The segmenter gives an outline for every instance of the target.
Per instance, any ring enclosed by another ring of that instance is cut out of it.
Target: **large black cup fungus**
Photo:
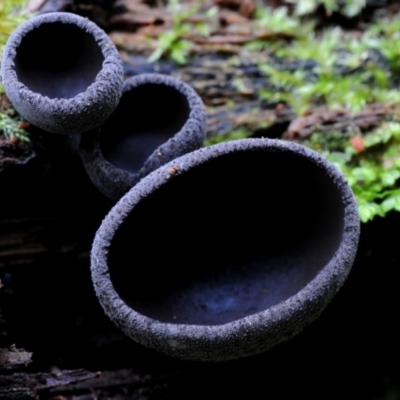
[[[155,169],[173,159],[201,147],[204,141],[206,125],[204,104],[198,94],[188,85],[178,79],[163,74],[147,73],[128,78],[124,83],[122,97],[115,111],[105,122],[101,127],[83,136],[81,143],[81,151],[82,159],[89,176],[96,187],[111,199],[117,200],[141,179]]]
[[[58,12],[38,15],[22,24],[10,37],[5,47],[1,67],[2,79],[6,93],[15,108],[26,120],[48,132],[67,134],[86,131],[98,126],[110,115],[117,105],[122,92],[123,76],[122,62],[114,45],[104,31],[91,21],[71,13]]]
[[[269,139],[244,139],[204,148],[183,156],[158,169],[143,179],[118,202],[104,220],[95,237],[91,257],[92,276],[96,293],[107,315],[129,336],[141,344],[180,358],[209,361],[227,360],[259,353],[291,338],[317,318],[344,283],[355,257],[359,235],[359,217],[354,197],[344,178],[337,169],[319,154],[297,144]]]

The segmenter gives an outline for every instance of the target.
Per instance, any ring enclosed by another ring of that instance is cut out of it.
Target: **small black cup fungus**
[[[155,169],[173,159],[201,147],[204,141],[206,125],[204,104],[196,92],[187,84],[170,76],[159,74],[150,73],[135,76],[127,79],[124,83],[122,97],[116,109],[101,127],[83,136],[81,142],[81,151],[82,159],[89,176],[96,187],[107,196],[112,199],[117,200],[141,179]]]
[[[104,31],[91,21],[72,13],[56,12],[37,16],[20,25],[10,37],[5,47],[1,67],[2,79],[6,93],[14,107],[26,120],[48,132],[67,134],[86,131],[100,125],[111,113],[117,105],[121,95],[123,80],[122,62],[114,45]]]

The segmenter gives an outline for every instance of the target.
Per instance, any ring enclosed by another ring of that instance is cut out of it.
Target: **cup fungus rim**
[[[60,119],[60,110],[69,110],[73,109],[75,118],[85,117],[94,109],[104,109],[104,96],[96,96],[100,92],[106,94],[107,98],[113,101],[113,107],[108,114],[117,106],[121,94],[123,79],[123,70],[122,61],[114,44],[106,33],[97,25],[88,19],[69,12],[51,12],[37,15],[26,21],[16,28],[9,38],[4,48],[1,66],[1,78],[7,94],[14,106],[19,99],[23,99],[29,111],[24,111],[27,115],[31,114],[30,108],[35,104],[39,104],[41,108],[46,108],[46,114],[50,116],[53,114]],[[85,90],[70,98],[57,97],[52,98],[32,90],[19,80],[16,72],[15,61],[17,50],[25,36],[43,24],[51,24],[58,23],[74,25],[91,35],[99,47],[104,58],[101,67],[94,80]],[[119,80],[117,93],[110,86],[110,78],[111,74],[113,79]],[[79,133],[70,131],[65,132],[58,127],[53,133]],[[34,124],[39,125],[34,118],[26,118]],[[95,126],[89,126],[79,132],[93,129]]]
[[[319,153],[295,143],[272,139],[240,139],[203,148],[183,156],[161,167],[142,180],[120,199],[103,221],[94,239],[91,256],[91,270],[95,291],[107,315],[131,338],[144,345],[181,358],[206,361],[221,361],[251,355],[268,349],[291,338],[318,316],[344,283],[356,255],[360,228],[357,206],[354,196],[343,175]],[[239,152],[256,149],[299,156],[325,171],[339,191],[343,202],[344,214],[343,238],[333,257],[316,276],[299,291],[287,299],[264,310],[234,321],[219,325],[192,325],[161,322],[141,314],[128,306],[117,293],[112,283],[107,263],[107,253],[114,235],[123,221],[140,201],[168,181],[213,158],[233,152]],[[246,340],[240,340],[241,334],[245,334]],[[230,351],[232,346],[236,346],[234,352]],[[237,349],[238,338],[241,349]]]

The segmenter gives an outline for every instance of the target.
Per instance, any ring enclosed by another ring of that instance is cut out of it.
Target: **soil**
[[[0,399],[80,400],[181,399],[205,400],[239,398],[288,398],[369,400],[400,399],[400,328],[397,322],[400,297],[400,254],[396,232],[400,223],[400,214],[396,212],[362,225],[361,240],[357,258],[346,284],[319,318],[294,339],[266,353],[240,360],[216,364],[189,362],[174,359],[143,347],[126,338],[105,316],[95,296],[90,277],[89,253],[94,234],[113,203],[94,188],[85,173],[77,151],[78,138],[47,134],[28,126],[32,139],[32,147],[20,142],[0,141],[0,280]],[[260,103],[252,93],[239,93],[229,85],[231,74],[240,74],[244,67],[256,86],[260,73],[248,63],[236,69],[222,62],[227,56],[206,46],[185,68],[166,61],[148,65],[146,51],[133,54],[127,50],[138,38],[138,24],[143,29],[152,21],[168,18],[150,2],[138,1],[97,1],[47,0],[41,6],[48,11],[66,9],[96,16],[120,48],[127,76],[155,69],[168,72],[194,84],[208,107],[208,138],[245,125],[254,136],[302,138],[310,134],[310,127],[319,121],[321,125],[344,124],[351,118],[362,127],[377,124],[389,111],[376,104],[356,117],[345,113],[329,114],[323,109],[316,109],[306,118],[297,116],[283,105]],[[226,10],[226,18],[247,18],[253,2],[218,1]],[[224,33],[224,50],[235,51],[239,45]],[[259,121],[272,120],[267,128],[261,130]],[[235,99],[235,107],[228,106],[227,98]],[[124,8],[124,12],[110,12],[116,6]],[[137,8],[145,7],[148,13],[136,13]],[[152,23],[152,29],[157,32],[157,23]]]

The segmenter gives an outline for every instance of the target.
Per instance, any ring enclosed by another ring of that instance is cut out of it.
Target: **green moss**
[[[299,115],[316,105],[325,105],[331,108],[345,107],[354,111],[360,111],[367,103],[380,102],[396,102],[400,100],[399,92],[391,87],[391,81],[396,72],[391,67],[399,58],[398,50],[392,50],[389,45],[384,44],[389,38],[374,36],[368,31],[359,39],[348,39],[348,34],[339,28],[335,28],[326,31],[319,35],[313,33],[306,37],[302,36],[286,46],[280,48],[275,54],[283,60],[314,61],[315,65],[312,71],[308,71],[308,76],[303,70],[299,69],[292,73],[265,62],[259,62],[259,68],[266,74],[271,86],[260,90],[260,97],[265,98],[271,98],[289,103]],[[379,65],[383,61],[379,57],[385,52],[389,65]]]
[[[172,60],[181,65],[187,64],[188,56],[193,47],[193,43],[186,38],[190,33],[205,36],[209,36],[209,27],[211,24],[211,20],[217,12],[217,7],[211,7],[208,11],[204,12],[204,16],[209,18],[210,24],[198,22],[194,23],[189,20],[191,16],[200,12],[201,8],[202,2],[197,0],[191,5],[182,4],[177,0],[168,0],[167,8],[172,18],[172,24],[171,29],[160,34],[156,44],[156,48],[149,58],[149,62],[153,62],[158,60],[164,56]]]
[[[218,135],[211,138],[206,139],[205,144],[205,146],[209,146],[215,144],[231,140],[241,139],[249,137],[250,133],[251,133],[248,129],[244,128],[240,128],[232,131],[225,135]]]
[[[396,120],[383,122],[379,127],[364,135],[356,134],[351,135],[340,132],[324,133],[314,133],[306,144],[310,147],[320,152],[340,170],[346,177],[356,197],[362,222],[366,222],[377,216],[383,217],[390,211],[400,211],[400,122]],[[350,144],[353,137],[356,137],[359,145]]]
[[[295,8],[295,13],[300,16],[309,14],[314,12],[319,6],[323,6],[325,10],[328,15],[334,12],[340,13],[349,18],[351,18],[359,14],[366,5],[366,0],[345,0],[340,2],[336,0],[297,0]]]
[[[353,36],[339,27],[327,29],[319,33],[302,30],[300,24],[298,33],[294,39],[288,43],[274,46],[274,55],[280,58],[282,65],[293,60],[312,61],[314,67],[307,71],[300,68],[292,72],[268,62],[259,62],[259,67],[267,78],[267,84],[259,92],[259,98],[286,102],[299,116],[319,105],[330,109],[341,108],[353,113],[363,110],[370,104],[381,103],[388,105],[396,105],[400,103],[400,93],[397,82],[400,78],[400,48],[394,45],[400,38],[400,14],[391,18],[378,19],[363,33],[357,36]],[[372,131],[363,134],[350,126],[345,131],[318,132],[317,128],[304,144],[322,153],[341,170],[346,177],[356,196],[362,221],[366,222],[377,216],[384,216],[390,211],[400,211],[400,123],[396,114],[392,119],[386,121]],[[307,1],[299,1],[296,10],[298,14],[304,14],[314,11],[316,2],[307,2],[314,5],[308,11],[299,8],[306,5]],[[351,144],[355,136],[361,147],[357,149],[355,143]],[[331,2],[332,7],[337,6],[338,2]],[[358,2],[359,10],[364,6]],[[338,11],[333,7],[331,11]]]
[[[8,139],[15,137],[23,141],[28,142],[30,141],[27,135],[26,131],[20,128],[20,121],[17,120],[3,113],[0,113],[0,132]]]
[[[2,0],[0,3],[0,64],[3,51],[3,49],[11,33],[22,23],[29,18],[29,14],[25,8],[26,0]],[[14,117],[15,113],[14,110],[0,111],[0,134],[2,134],[8,139],[15,137],[24,141],[29,141],[26,131],[20,128],[20,122]],[[2,85],[0,85],[0,93],[4,92]]]
[[[284,103],[299,115],[320,106],[329,109],[341,108],[352,114],[368,108],[369,104],[380,103],[397,106],[400,102],[400,46],[394,45],[400,40],[400,14],[387,18],[377,17],[364,32],[348,32],[339,27],[332,27],[316,32],[312,15],[319,6],[326,14],[339,13],[351,18],[360,13],[365,6],[365,0],[298,0],[290,13],[286,8],[257,7],[253,22],[255,31],[265,30],[272,33],[264,39],[256,39],[245,46],[246,58],[256,61],[265,78],[265,86],[259,89],[258,97],[269,102]],[[343,130],[321,131],[316,127],[313,133],[303,144],[323,154],[343,172],[354,192],[358,203],[361,220],[365,222],[377,216],[384,216],[390,211],[400,211],[400,113],[391,112],[384,122],[368,132],[362,132],[350,125]],[[162,57],[167,57],[182,65],[186,63],[195,46],[191,39],[195,35],[208,36],[218,20],[218,9],[214,7],[207,11],[203,9],[201,0],[186,4],[174,0],[169,0],[167,8],[172,18],[171,28],[160,35],[149,61],[154,61]],[[0,7],[0,46],[4,44],[9,34],[27,16],[20,7],[24,4],[24,0],[2,0]],[[207,139],[206,145],[251,136],[251,128],[241,128],[224,135],[220,135]],[[22,134],[15,119],[0,114],[0,130],[9,136]],[[249,89],[246,78],[238,77],[232,81],[237,91],[246,94]],[[297,63],[298,67],[289,69],[284,66]],[[198,18],[192,19],[194,14],[203,16],[200,24]],[[240,54],[234,59],[240,64]]]
[[[254,13],[253,30],[271,32],[262,39],[255,39],[245,46],[246,57],[255,61],[265,77],[265,85],[258,90],[258,99],[276,103],[283,102],[300,116],[319,107],[327,109],[344,109],[350,114],[365,110],[374,102],[397,106],[400,102],[400,46],[395,45],[400,39],[400,13],[390,18],[377,16],[364,32],[349,32],[338,26],[316,31],[315,10],[324,10],[327,17],[336,12],[350,19],[361,14],[366,5],[366,0],[297,0],[290,11],[286,8],[258,7]],[[318,127],[314,127],[314,132],[303,144],[321,152],[342,171],[347,178],[357,198],[361,219],[364,222],[393,210],[400,211],[400,121],[397,115],[391,117],[370,132],[362,133],[350,124],[346,129],[327,132],[318,131]],[[169,7],[174,18],[172,29],[161,36],[153,60],[166,55],[183,65],[193,45],[185,36],[190,31],[195,31],[196,27],[188,22],[188,17],[201,11],[198,2],[194,8],[185,9],[179,6],[177,1],[169,0]],[[249,127],[232,131],[229,135],[220,135],[207,140],[207,145],[227,140],[248,137],[251,133]],[[237,91],[244,94],[254,89],[244,77],[234,79],[233,84]],[[297,63],[298,67],[285,67]],[[206,35],[210,29],[204,29]]]
[[[0,54],[2,54],[4,46],[10,34],[23,22],[29,17],[29,15],[25,8],[26,0],[2,0],[0,3]]]

